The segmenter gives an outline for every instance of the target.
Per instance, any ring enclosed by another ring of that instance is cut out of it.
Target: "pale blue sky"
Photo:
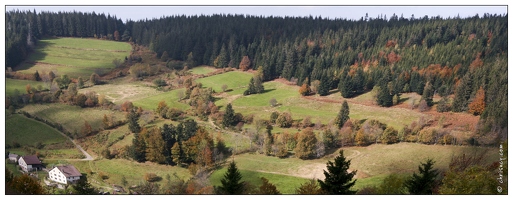
[[[269,16],[316,16],[327,17],[331,19],[340,18],[352,19],[357,20],[364,16],[367,12],[371,18],[375,18],[381,14],[386,15],[388,19],[394,13],[400,17],[402,13],[405,18],[410,18],[413,13],[416,19],[427,15],[429,16],[454,17],[458,15],[462,18],[477,15],[481,16],[485,13],[502,15],[507,14],[507,6],[502,6],[5,6],[6,11],[18,9],[23,10],[50,11],[74,11],[104,13],[109,13],[123,20],[130,19],[134,20],[158,18],[163,16],[180,15],[200,15],[202,14],[207,15],[224,13],[225,14],[241,14]]]

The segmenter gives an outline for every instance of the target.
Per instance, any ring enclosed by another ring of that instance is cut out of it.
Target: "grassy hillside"
[[[16,141],[22,145],[32,145],[37,142],[41,142],[44,144],[60,143],[68,141],[64,136],[60,135],[58,131],[40,122],[25,117],[17,114],[6,117],[5,124],[5,138],[6,142]]]
[[[250,73],[238,71],[232,71],[230,72],[229,72],[217,75],[199,79],[196,80],[196,82],[202,83],[204,88],[205,87],[211,87],[217,92],[222,92],[222,86],[227,84],[228,88],[233,90],[237,88],[246,87],[248,84],[252,76],[252,74]]]
[[[23,110],[31,114],[47,120],[51,122],[56,122],[62,124],[64,128],[72,133],[75,131],[80,131],[86,121],[90,124],[93,130],[97,130],[102,127],[102,122],[104,114],[108,115],[113,114],[115,117],[115,119],[122,120],[126,117],[122,112],[116,112],[109,110],[105,110],[94,108],[81,108],[77,106],[73,106],[61,104],[45,104],[41,105],[37,104],[26,105],[22,110]]]
[[[165,92],[145,97],[147,98],[142,98],[135,101],[133,101],[134,106],[138,106],[143,108],[144,109],[153,110],[157,107],[159,102],[164,101],[165,101],[168,106],[168,107],[172,107],[177,108],[184,110],[189,108],[189,105],[177,101],[179,100],[178,95],[179,92],[183,92],[185,91],[182,87],[182,89],[173,90],[168,92]]]
[[[5,125],[5,138],[6,144],[12,144],[14,141],[20,144],[22,148],[8,149],[8,151],[24,155],[29,154],[24,147],[32,147],[39,142],[44,146],[40,149],[33,149],[44,154],[46,158],[52,159],[61,158],[59,159],[74,158],[80,158],[82,154],[74,145],[56,130],[47,125],[32,119],[27,118],[21,115],[12,115],[6,117]]]
[[[113,59],[119,59],[124,60],[125,56],[129,55],[131,48],[130,44],[122,42],[109,41],[92,39],[70,38],[58,38],[54,39],[45,39],[38,41],[35,51],[28,57],[27,61],[21,64],[16,70],[22,73],[33,73],[37,70],[39,73],[55,71],[57,75],[67,74],[69,77],[76,78],[79,76],[88,77],[94,72],[114,68]]]
[[[207,74],[211,72],[212,72],[216,71],[216,69],[212,67],[206,66],[197,66],[199,67],[195,67],[190,70],[189,71],[193,74],[203,74],[201,75]]]
[[[26,94],[26,85],[29,84],[30,84],[32,88],[37,88],[38,85],[41,85],[43,89],[47,89],[44,83],[42,82],[26,80],[22,80],[6,78],[5,81],[5,92],[6,96],[10,96],[10,95],[14,94],[15,89],[19,89],[17,90],[21,93],[19,94]]]
[[[294,194],[296,189],[302,184],[308,181],[308,179],[278,174],[270,173],[266,173],[254,171],[246,170],[239,169],[242,176],[242,181],[250,182],[256,189],[262,184],[261,177],[263,177],[269,180],[269,182],[275,185],[278,191],[279,191],[283,194]],[[221,181],[224,177],[227,170],[226,167],[216,171],[211,175],[210,179],[210,183],[214,186],[221,186]]]
[[[356,179],[358,179],[357,183],[354,188],[358,189],[367,186],[380,184],[387,175],[394,173],[405,175],[410,175],[418,170],[418,166],[421,162],[425,162],[428,157],[435,161],[434,167],[441,171],[447,170],[452,156],[459,155],[463,153],[469,155],[485,153],[486,163],[491,163],[499,159],[495,149],[480,147],[427,145],[412,143],[398,143],[400,144],[388,145],[375,144],[367,147],[352,147],[342,148],[347,159],[351,160],[350,170],[357,170]],[[255,154],[243,154],[234,156],[234,160],[243,176],[243,180],[249,181],[253,184],[260,185],[259,178],[261,176],[268,178],[272,184],[278,183],[282,180],[287,183],[276,187],[281,191],[295,191],[291,188],[297,187],[308,179],[324,179],[323,170],[325,170],[327,161],[329,160],[333,161],[338,152],[335,152],[323,158],[310,160],[302,160],[295,158],[289,158],[283,159]],[[222,169],[213,173],[211,179],[211,183],[218,186],[226,169]]]

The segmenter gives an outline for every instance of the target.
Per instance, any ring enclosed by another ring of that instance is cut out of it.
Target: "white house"
[[[20,156],[16,154],[9,153],[8,157],[9,161],[14,162],[12,163],[17,163]]]
[[[70,184],[74,183],[79,180],[82,175],[73,165],[67,165],[65,166],[58,166],[49,171],[49,179],[58,183],[63,184]]]
[[[18,160],[18,164],[22,169],[23,170],[27,172],[37,170],[42,170],[43,166],[42,162],[40,161],[36,155],[29,155],[27,156],[23,156]]]

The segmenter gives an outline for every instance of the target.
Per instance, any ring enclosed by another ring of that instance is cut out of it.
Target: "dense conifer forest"
[[[37,14],[35,10],[26,12],[12,11],[6,13],[6,66],[13,69],[25,59],[38,40],[45,37],[86,37],[131,42],[148,47],[160,57],[164,54],[172,60],[187,61],[196,65],[211,65],[219,68],[232,67],[237,68],[246,55],[251,64],[245,68],[256,69],[262,66],[264,82],[281,77],[294,82],[298,85],[309,85],[315,81],[320,80],[318,95],[327,95],[330,90],[336,89],[345,97],[353,97],[377,87],[377,103],[382,106],[393,106],[393,100],[405,92],[416,92],[422,95],[428,106],[432,105],[432,97],[436,94],[442,97],[454,95],[453,105],[438,105],[438,111],[471,112],[476,115],[481,115],[480,129],[483,134],[493,133],[504,136],[507,131],[507,16],[488,15],[465,18],[415,17],[393,16],[363,17],[358,20],[337,19],[333,20],[317,17],[266,17],[235,15],[191,16],[173,16],[135,21],[124,21],[108,14],[73,12],[41,12]],[[483,92],[478,93],[481,87],[486,95],[483,102],[473,102]],[[484,110],[480,108],[477,104],[485,104]]]

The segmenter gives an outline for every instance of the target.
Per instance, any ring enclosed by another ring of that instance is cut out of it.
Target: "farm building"
[[[10,162],[17,163],[19,158],[20,158],[20,156],[16,154],[9,153],[8,158]]]
[[[36,155],[29,155],[27,156],[22,156],[18,161],[19,166],[21,167],[23,171],[28,172],[32,171],[37,170],[39,171],[43,169],[43,165]]]
[[[66,165],[64,166],[57,166],[53,168],[53,169],[49,171],[49,179],[58,183],[63,184],[70,184],[74,183],[80,179],[82,175],[73,165]]]

